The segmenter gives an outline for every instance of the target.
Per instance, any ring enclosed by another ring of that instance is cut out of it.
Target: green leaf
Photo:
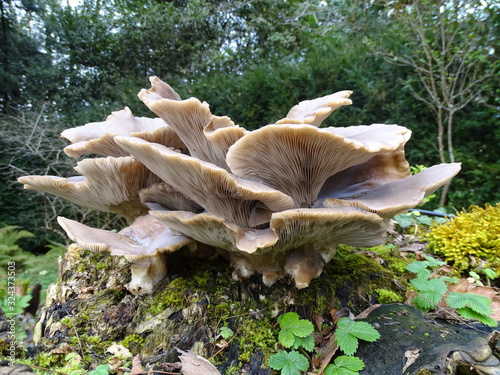
[[[360,359],[356,357],[348,356],[340,356],[335,359],[333,364],[326,366],[324,373],[326,375],[358,375],[360,370],[362,370],[365,366],[364,362]]]
[[[431,272],[430,271],[427,267],[429,266],[429,263],[425,261],[419,261],[408,264],[406,267],[406,270],[417,274],[417,277],[422,279],[426,279],[430,276]]]
[[[468,307],[464,307],[464,308],[457,309],[457,312],[465,319],[475,319],[486,325],[491,327],[495,327],[498,326],[498,322],[489,316],[484,315],[480,314]]]
[[[424,259],[425,258],[427,263],[428,263],[430,267],[437,267],[442,266],[446,264],[444,261],[440,261],[430,256],[426,255],[424,255]]]
[[[288,312],[290,313],[283,314],[278,320],[281,329],[278,336],[279,343],[287,348],[293,345],[296,337],[305,338],[313,332],[314,328],[313,324],[309,320],[300,319],[298,314],[293,312]]]
[[[419,297],[424,300],[425,300],[424,305],[430,305],[429,308],[433,305],[437,305],[441,300],[443,295],[446,293],[447,289],[446,283],[440,279],[433,279],[427,280],[417,278],[409,281],[419,292]]]
[[[309,367],[309,362],[305,356],[296,351],[287,352],[287,351],[282,350],[277,353],[269,357],[268,363],[270,367],[276,370],[281,370],[281,375],[300,375],[300,371],[306,371]]]
[[[354,354],[358,346],[358,339],[360,339],[371,342],[375,341],[380,338],[379,332],[372,326],[368,323],[364,322],[356,322],[348,318],[340,318],[337,324],[337,329],[335,330],[335,334],[339,347],[345,354],[350,355]]]
[[[293,349],[299,349],[297,348],[302,347],[307,351],[313,351],[315,347],[315,343],[313,335],[311,334],[303,338],[298,337],[296,336],[294,340]]]
[[[451,307],[457,309],[468,307],[479,314],[488,316],[492,314],[491,300],[484,296],[472,293],[466,293],[450,292],[446,299],[447,304]]]
[[[91,372],[90,371],[90,375],[108,375],[109,373],[109,366],[107,365],[100,365],[96,367],[96,369]]]
[[[486,277],[492,280],[497,278],[498,277],[495,271],[491,269],[487,268],[486,268],[482,270]]]
[[[221,327],[221,333],[220,333],[223,339],[227,339],[231,338],[234,334],[234,331],[232,330],[228,327]]]

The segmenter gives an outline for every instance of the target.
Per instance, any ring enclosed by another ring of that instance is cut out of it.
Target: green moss
[[[500,270],[500,202],[495,206],[487,205],[483,208],[476,206],[471,206],[469,212],[463,211],[454,218],[441,225],[436,225],[432,226],[430,231],[426,238],[429,242],[429,247],[435,252],[445,257],[446,262],[452,262],[454,267],[461,271],[473,268],[473,264],[477,264],[482,261],[486,263],[484,267]]]
[[[270,319],[265,319],[253,320],[247,320],[239,327],[240,333],[238,342],[241,353],[239,359],[241,362],[248,363],[253,355],[259,350],[263,353],[266,363],[269,356],[274,353],[274,346],[277,341],[278,332],[274,326],[270,324]]]
[[[142,346],[143,342],[144,344],[145,339],[139,335],[135,334],[134,334],[126,336],[121,342],[120,340],[119,344],[124,346],[129,349],[130,349],[131,343],[135,343],[134,346],[139,345],[137,346]]]
[[[378,299],[379,303],[390,303],[401,302],[403,301],[403,297],[392,291],[384,289],[377,289],[375,290],[378,295]]]

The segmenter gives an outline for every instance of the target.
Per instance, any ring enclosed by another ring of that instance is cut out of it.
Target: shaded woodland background
[[[129,106],[136,116],[153,116],[135,95],[142,88],[149,88],[148,76],[155,75],[169,83],[184,98],[194,96],[209,103],[213,114],[230,116],[236,123],[249,129],[254,129],[282,118],[295,103],[347,89],[353,90],[353,105],[339,109],[326,122],[325,126],[345,126],[376,123],[396,123],[412,129],[413,135],[406,147],[407,157],[412,165],[430,165],[452,161],[462,162],[463,170],[453,181],[448,191],[427,204],[430,209],[445,205],[450,210],[500,201],[499,50],[500,0],[365,1],[191,0],[152,1],[140,0],[83,0],[76,5],[57,0],[1,0],[0,44],[0,222],[6,225],[17,225],[38,235],[27,240],[31,249],[41,252],[48,240],[62,241],[65,237],[57,226],[55,217],[61,215],[98,227],[119,228],[121,222],[107,214],[91,212],[53,197],[26,191],[15,181],[18,176],[32,174],[73,175],[76,162],[61,151],[67,143],[58,136],[62,130],[94,121],[102,121],[112,112]]]

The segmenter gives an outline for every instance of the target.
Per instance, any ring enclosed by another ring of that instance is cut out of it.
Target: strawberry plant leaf
[[[345,354],[350,355],[354,354],[358,346],[358,338],[367,341],[372,342],[380,338],[379,332],[372,326],[368,323],[364,322],[356,322],[348,318],[340,318],[337,324],[337,329],[335,330],[335,334],[339,347]]]
[[[356,357],[348,356],[340,356],[335,359],[334,363],[327,366],[324,371],[324,375],[358,375],[360,370],[362,370],[365,366],[364,362],[360,359]]]
[[[276,370],[281,370],[281,375],[300,375],[300,371],[306,371],[309,367],[309,362],[305,356],[296,351],[292,351],[288,352],[283,350],[269,357],[268,363],[270,367]]]
[[[293,349],[299,349],[297,348],[302,347],[307,351],[313,351],[315,347],[314,336],[313,338],[312,332],[311,334],[303,338],[295,336],[293,347]]]
[[[495,327],[498,326],[498,322],[489,316],[484,315],[480,314],[468,307],[464,307],[464,308],[457,309],[457,311],[463,318],[468,319],[474,319],[486,325],[491,327]]]
[[[484,296],[472,293],[465,293],[451,292],[446,299],[447,304],[451,307],[457,309],[468,307],[479,314],[488,316],[492,314],[491,300]]]
[[[283,314],[278,320],[281,329],[278,336],[279,343],[288,348],[293,346],[295,339],[295,337],[304,338],[311,334],[313,332],[314,328],[313,324],[309,321],[304,319],[300,319],[298,314],[293,312],[288,312],[290,313]]]

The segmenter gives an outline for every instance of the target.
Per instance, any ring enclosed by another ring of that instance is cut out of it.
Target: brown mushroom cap
[[[271,211],[278,211],[292,207],[293,203],[291,198],[285,194],[260,183],[241,179],[212,164],[171,150],[161,145],[147,142],[138,138],[126,137],[116,137],[115,141],[175,189],[190,197],[209,212],[224,217],[228,220],[242,227],[253,227],[269,220]]]
[[[181,235],[173,234],[170,229],[151,215],[146,215],[137,218],[131,225],[117,233],[100,229],[92,228],[78,222],[62,217],[58,217],[58,222],[65,231],[70,239],[75,242],[83,248],[94,252],[107,251],[112,255],[141,256],[148,256],[157,253],[178,251],[181,247],[194,243],[191,239]]]
[[[139,199],[139,190],[162,181],[143,165],[130,156],[117,158],[112,157],[93,159],[85,159],[79,162],[74,169],[83,175],[66,178],[52,176],[28,176],[21,177],[17,180],[25,185],[25,189],[32,189],[59,196],[79,205],[105,212],[114,212],[127,218],[127,220],[132,221],[139,216],[146,214],[148,209]]]
[[[284,119],[277,121],[276,124],[310,124],[319,127],[324,119],[330,115],[333,111],[342,106],[352,104],[352,102],[349,98],[353,91],[342,91],[312,100],[301,101],[300,103],[292,108]]]
[[[326,207],[333,207],[350,206],[357,207],[374,212],[386,219],[390,218],[407,210],[414,207],[423,202],[424,198],[445,184],[460,171],[460,163],[452,163],[450,164],[442,164],[430,167],[415,175],[379,186],[367,191],[360,195],[341,199],[328,198],[324,200],[323,205]]]
[[[127,106],[124,110],[120,111],[114,112],[103,122],[96,122],[65,130],[60,135],[73,143],[63,149],[67,155],[73,157],[79,157],[85,154],[93,154],[118,157],[123,156],[128,156],[129,154],[120,148],[114,141],[114,135],[131,135],[181,150],[186,152],[186,148],[178,136],[162,119],[158,118],[153,119],[141,117],[135,117]]]
[[[295,207],[311,207],[315,201],[321,188],[327,178],[350,167],[364,163],[376,155],[394,151],[401,147],[409,137],[409,130],[403,127],[392,125],[376,125],[365,127],[359,134],[352,134],[349,138],[336,133],[334,128],[319,129],[310,125],[268,125],[246,135],[229,148],[226,159],[231,171],[237,175],[252,180],[259,181],[276,189],[280,189],[294,199]],[[374,133],[375,139],[367,138],[368,133]]]

